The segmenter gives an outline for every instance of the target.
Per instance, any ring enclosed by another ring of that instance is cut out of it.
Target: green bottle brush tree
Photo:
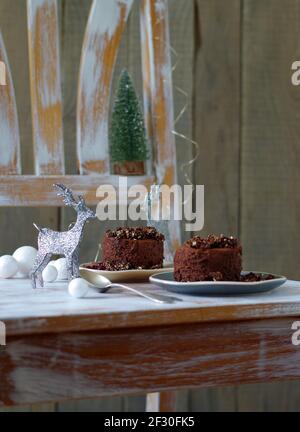
[[[123,70],[120,77],[118,85],[117,93],[113,108],[110,132],[110,156],[112,165],[113,173],[119,175],[145,175],[145,162],[148,158],[147,141],[143,114],[140,105],[133,83],[127,70]]]

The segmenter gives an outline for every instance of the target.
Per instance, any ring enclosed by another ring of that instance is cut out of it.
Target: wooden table
[[[169,305],[157,305],[141,298],[122,293],[100,294],[90,292],[87,298],[78,300],[71,298],[67,293],[67,283],[48,284],[44,290],[32,291],[29,280],[16,280],[0,281],[0,319],[6,324],[7,342],[6,347],[0,347],[0,406],[18,405],[125,394],[162,392],[161,409],[171,409],[174,402],[171,391],[183,388],[217,386],[300,378],[300,347],[292,344],[292,323],[300,313],[300,282],[289,281],[271,293],[236,297],[194,297],[171,294],[179,299],[177,303]],[[137,288],[163,292],[150,284],[134,284]],[[149,401],[158,400],[150,396]]]

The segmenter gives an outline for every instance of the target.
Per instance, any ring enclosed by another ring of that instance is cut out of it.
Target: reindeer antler
[[[75,207],[79,204],[78,203],[75,199],[71,190],[64,185],[62,184],[54,184],[54,187],[58,190],[58,194],[57,195],[62,197],[65,204],[65,205],[73,207]]]

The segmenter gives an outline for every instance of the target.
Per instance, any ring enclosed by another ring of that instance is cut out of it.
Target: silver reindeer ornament
[[[69,280],[79,277],[79,257],[80,245],[83,235],[84,226],[88,220],[96,218],[96,214],[86,206],[83,197],[79,196],[76,201],[71,190],[62,184],[55,184],[54,187],[58,192],[58,196],[61,196],[66,206],[73,207],[77,214],[77,220],[74,226],[66,232],[59,232],[46,228],[40,228],[34,224],[39,231],[38,242],[38,251],[32,272],[30,274],[33,288],[36,288],[37,282],[37,278],[42,288],[43,284],[42,272],[51,260],[52,255],[64,255],[67,261],[68,276]]]

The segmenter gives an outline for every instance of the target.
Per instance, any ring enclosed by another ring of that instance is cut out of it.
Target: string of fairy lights
[[[198,159],[200,154],[200,148],[198,142],[192,139],[183,133],[179,132],[176,127],[179,122],[186,113],[189,108],[189,94],[183,89],[177,85],[173,85],[174,89],[185,98],[185,102],[177,115],[174,120],[174,127],[172,130],[172,134],[176,137],[192,145],[193,147],[193,157],[190,159],[182,163],[179,168],[182,173],[187,184],[193,186],[192,190],[194,190],[194,184],[191,178],[191,170],[193,166]],[[155,40],[164,45],[166,49],[170,51],[174,58],[176,59],[174,63],[171,68],[172,74],[172,78],[179,65],[181,60],[179,54],[171,44],[165,40],[158,37],[156,37]],[[156,27],[161,24],[161,18],[158,18],[155,24]],[[184,204],[192,198],[192,194],[185,200]],[[164,84],[168,80],[164,79]]]

